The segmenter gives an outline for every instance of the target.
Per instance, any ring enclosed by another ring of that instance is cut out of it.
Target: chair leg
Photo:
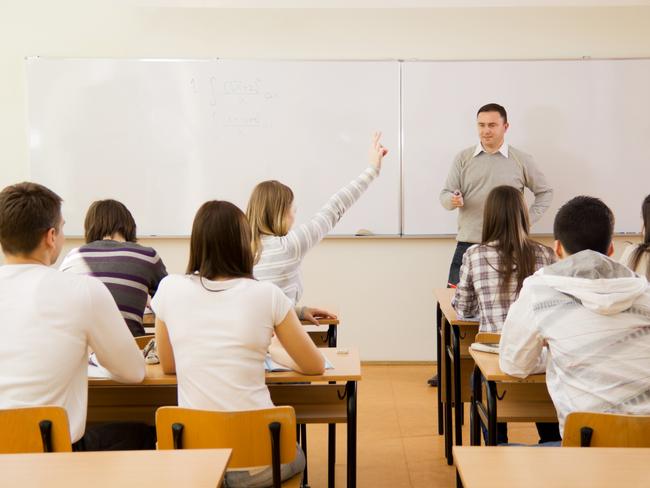
[[[278,422],[273,422],[269,424],[269,429],[271,437],[272,455],[272,466],[273,484],[273,488],[281,488],[281,482],[282,484],[281,475],[280,448],[280,436],[281,424]]]

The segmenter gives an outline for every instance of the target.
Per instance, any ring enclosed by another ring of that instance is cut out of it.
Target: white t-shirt
[[[45,405],[57,405],[65,408],[69,419],[71,438],[74,443],[81,438],[85,428],[87,404],[87,391],[88,345],[93,349],[102,365],[112,373],[114,379],[124,382],[141,382],[144,376],[144,359],[106,287],[98,279],[66,273],[41,265],[3,265],[0,269],[0,408],[12,408]]]
[[[157,316],[166,324],[174,355],[178,382],[178,406],[208,410],[235,411],[266,408],[273,406],[265,380],[264,360],[275,326],[282,322],[292,307],[292,303],[277,286],[267,282],[261,282],[244,278],[221,281],[200,280],[196,275],[171,275],[163,279],[152,301],[152,307]]]

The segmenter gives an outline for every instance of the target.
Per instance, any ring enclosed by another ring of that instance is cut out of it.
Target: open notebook
[[[265,370],[269,372],[276,372],[291,371],[291,368],[278,363],[273,360],[270,355],[267,354],[265,361]],[[333,369],[333,366],[327,358],[325,358],[325,369]]]
[[[470,347],[474,350],[484,352],[499,354],[499,344],[473,343],[472,343]]]

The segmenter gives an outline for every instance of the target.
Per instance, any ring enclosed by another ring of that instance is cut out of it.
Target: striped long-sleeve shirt
[[[254,269],[254,276],[261,281],[270,281],[276,285],[295,303],[300,300],[303,290],[302,280],[300,272],[300,264],[307,251],[323,239],[334,227],[346,212],[359,198],[369,185],[380,173],[373,167],[368,167],[355,179],[332,196],[324,206],[307,222],[292,230],[286,236],[262,236],[262,250],[260,258]]]
[[[63,261],[60,267],[61,271],[69,271],[79,274],[84,274],[96,277],[104,283],[112,295],[127,325],[134,336],[144,335],[143,316],[149,294],[154,295],[160,281],[168,274],[160,257],[154,249],[130,242],[120,242],[109,240],[102,240],[86,244],[70,251]]]

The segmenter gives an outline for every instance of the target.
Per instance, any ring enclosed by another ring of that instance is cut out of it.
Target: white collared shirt
[[[497,152],[502,154],[505,158],[508,158],[509,152],[509,145],[504,141],[500,148],[499,148]],[[478,155],[482,152],[486,152],[487,153],[480,142],[476,145],[476,147],[472,157],[476,157]]]

